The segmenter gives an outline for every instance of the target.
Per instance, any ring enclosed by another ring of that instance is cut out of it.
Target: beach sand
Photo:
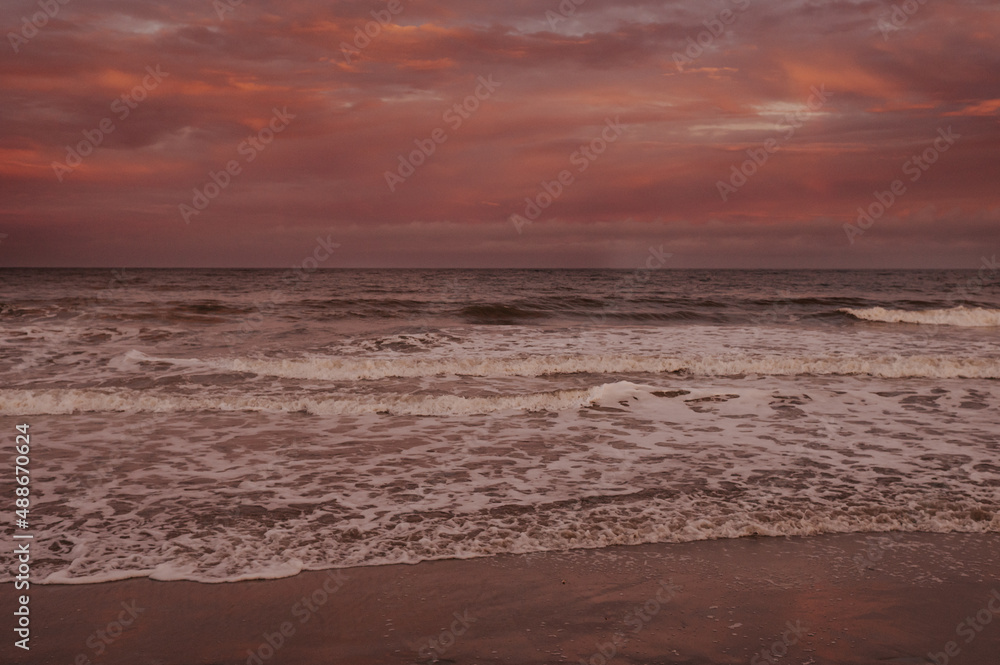
[[[3,663],[169,665],[272,663],[300,664],[451,663],[714,663],[918,664],[951,647],[947,661],[961,665],[1000,664],[1000,591],[1000,534],[854,534],[793,538],[753,538],[635,546],[312,572],[277,580],[214,584],[154,581],[142,578],[102,584],[33,586],[31,590],[31,652],[14,648],[9,637],[1,652]],[[12,585],[4,584],[4,608],[11,607]],[[118,621],[129,622],[119,633]]]

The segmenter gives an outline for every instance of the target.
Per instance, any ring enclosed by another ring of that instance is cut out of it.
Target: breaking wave
[[[42,389],[38,390],[0,390],[0,415],[19,415],[68,414],[94,412],[163,413],[218,411],[299,412],[321,415],[353,415],[382,413],[394,415],[436,416],[482,414],[510,410],[536,411],[549,410],[554,411],[583,406],[590,401],[593,390],[564,390],[548,392],[478,397],[464,397],[453,395],[431,395],[385,394],[369,397],[338,395],[322,398],[300,396],[281,398],[234,393],[192,396],[123,389],[111,390],[67,389]]]
[[[1000,326],[1000,310],[981,308],[968,308],[959,306],[955,308],[922,310],[918,311],[891,309],[880,307],[874,307],[861,309],[843,308],[838,311],[851,315],[858,319],[876,322],[921,324],[930,325],[944,325],[964,327],[995,327]]]
[[[686,402],[734,398],[739,395],[720,396],[713,392],[671,388],[666,389],[620,381],[590,388],[476,397],[464,397],[453,395],[420,395],[387,393],[377,396],[333,395],[327,398],[301,397],[280,398],[230,393],[192,396],[123,389],[64,389],[0,390],[0,415],[50,415],[94,412],[163,413],[213,411],[302,412],[318,415],[347,415],[378,414],[432,416],[450,416],[493,413],[503,411],[559,411],[590,406],[616,409],[661,398],[683,397]]]
[[[532,356],[364,359],[321,356],[301,359],[239,359],[210,361],[215,369],[286,378],[334,381],[348,381],[457,375],[483,377],[534,377],[565,374],[670,373],[700,376],[739,376],[751,374],[779,376],[820,375],[865,375],[886,378],[1000,378],[1000,359],[927,355],[913,356],[829,356],[807,357],[785,356],[711,355],[693,357],[652,356],[628,354],[601,355],[536,355]]]

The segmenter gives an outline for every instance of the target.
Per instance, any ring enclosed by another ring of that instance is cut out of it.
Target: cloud
[[[1000,15],[990,4],[968,1],[927,4],[891,35],[878,28],[891,6],[880,2],[619,2],[588,0],[553,26],[545,12],[559,12],[559,2],[421,2],[377,3],[298,1],[235,4],[220,17],[211,3],[193,0],[152,5],[98,0],[65,4],[58,15],[0,63],[0,195],[0,231],[9,234],[0,250],[0,265],[121,265],[136,260],[158,265],[282,265],[319,230],[344,229],[345,249],[353,238],[366,265],[463,265],[486,250],[476,238],[492,238],[490,265],[615,264],[625,259],[600,248],[620,236],[653,243],[655,234],[624,228],[672,230],[691,264],[719,265],[737,256],[747,265],[792,265],[807,257],[824,265],[881,265],[887,256],[866,248],[896,243],[914,267],[944,256],[961,265],[967,252],[995,250],[995,184],[998,175]],[[939,129],[951,126],[962,137],[894,205],[892,219],[865,236],[864,247],[840,248],[843,224],[902,173],[906,161],[931,146]],[[531,245],[507,219],[567,168],[575,178],[534,227]],[[241,173],[187,225],[178,208],[232,159],[241,162]],[[717,186],[771,138],[782,139],[778,150],[725,202]],[[385,177],[438,128],[447,138],[391,193]],[[239,149],[266,126],[275,108],[287,108],[296,119],[250,162]],[[606,119],[618,117],[626,132],[580,173],[571,156],[598,138]],[[479,76],[492,76],[503,85],[454,128],[447,113],[475,94]],[[123,117],[113,107],[157,65],[170,75]],[[115,126],[60,182],[54,169],[107,119]],[[825,86],[833,97],[819,112],[805,114],[789,139],[787,115],[803,108],[815,86]],[[16,32],[27,9],[6,5],[0,23]],[[712,30],[726,9],[736,12],[722,33]],[[698,53],[689,66],[677,68],[676,53]],[[544,228],[559,229],[563,241],[542,241]],[[403,255],[390,247],[401,236],[408,239]]]

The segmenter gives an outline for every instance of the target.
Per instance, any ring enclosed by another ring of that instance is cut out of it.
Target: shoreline
[[[14,648],[11,640],[0,649],[3,662],[22,664],[153,663],[187,665],[378,663],[592,663],[772,663],[913,664],[930,662],[930,652],[962,665],[992,664],[1000,650],[1000,534],[881,533],[721,540],[627,546],[304,572],[287,578],[214,584],[139,578],[93,584],[31,587],[32,633],[30,653]],[[8,607],[14,603],[12,585],[7,583]]]

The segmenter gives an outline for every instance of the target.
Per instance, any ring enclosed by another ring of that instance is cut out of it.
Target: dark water
[[[457,270],[330,270],[311,273],[275,270],[1,270],[3,314],[16,318],[51,317],[62,319],[83,316],[130,320],[219,324],[267,313],[293,321],[342,322],[381,320],[402,325],[409,319],[422,318],[443,324],[680,323],[754,324],[782,318],[850,323],[858,319],[842,310],[882,307],[891,310],[947,309],[956,307],[996,309],[1000,304],[1000,278],[992,263],[985,259],[980,271],[857,271],[535,270],[483,271]]]

